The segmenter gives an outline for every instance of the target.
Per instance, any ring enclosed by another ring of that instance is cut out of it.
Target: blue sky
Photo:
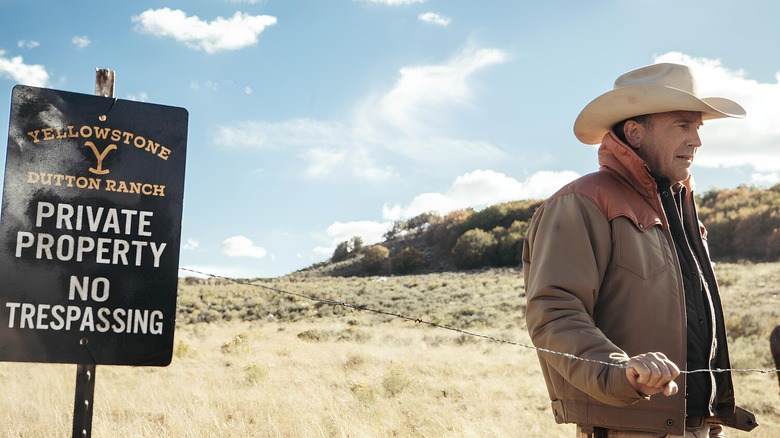
[[[637,67],[663,61],[689,64],[698,77],[699,95],[731,97],[747,108],[747,119],[712,121],[702,128],[703,145],[693,169],[700,191],[746,184],[768,186],[780,182],[780,3],[773,0],[721,1],[638,0],[550,1],[488,0],[240,0],[124,1],[0,0],[0,136],[7,138],[11,89],[20,84],[93,94],[95,68],[116,70],[116,97],[187,108],[190,116],[181,259],[181,267],[235,277],[277,277],[328,258],[338,243],[360,234],[366,243],[376,242],[393,222],[429,210],[446,211],[513,200],[545,197],[570,179],[597,170],[595,149],[577,142],[571,130],[575,117],[589,101],[611,88],[615,77]]]

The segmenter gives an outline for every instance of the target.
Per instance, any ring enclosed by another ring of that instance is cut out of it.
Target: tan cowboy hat
[[[746,113],[740,105],[730,99],[715,97],[701,98],[697,97],[695,80],[689,68],[683,65],[668,63],[661,63],[640,68],[624,74],[615,81],[614,89],[594,99],[581,112],[574,123],[574,134],[584,144],[599,144],[604,136],[616,123],[635,116],[672,111],[692,111],[701,112],[704,120],[728,117],[743,118]]]

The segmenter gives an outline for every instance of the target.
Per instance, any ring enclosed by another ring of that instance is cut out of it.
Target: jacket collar
[[[603,138],[598,151],[598,159],[601,171],[605,171],[619,177],[636,190],[642,197],[654,199],[658,194],[658,186],[650,170],[643,159],[637,155],[631,147],[619,140],[615,134],[610,131]],[[693,179],[691,175],[689,178],[675,185],[681,184],[687,188],[686,195],[691,196],[693,187]]]

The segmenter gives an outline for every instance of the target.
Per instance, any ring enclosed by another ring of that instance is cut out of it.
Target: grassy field
[[[502,343],[383,314],[314,301],[284,293],[279,290],[364,306],[528,345],[523,316],[524,302],[521,274],[513,270],[492,270],[472,273],[452,273],[399,277],[345,278],[292,276],[254,282],[264,287],[240,285],[223,280],[181,279],[173,363],[167,368],[97,367],[93,436],[100,437],[256,437],[573,437],[574,426],[554,424],[535,352],[522,346]],[[71,430],[76,365],[0,363],[4,394],[0,402],[0,436],[29,437],[70,436]],[[767,336],[780,321],[780,263],[772,264],[718,264],[717,269],[722,285],[734,367],[772,369]],[[774,437],[780,429],[780,388],[774,374],[738,374],[734,375],[739,403],[757,414],[762,427],[750,434],[731,432],[732,437]]]

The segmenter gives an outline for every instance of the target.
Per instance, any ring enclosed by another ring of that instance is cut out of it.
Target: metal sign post
[[[72,436],[74,438],[86,438],[91,437],[94,399],[95,377],[96,365],[94,364],[78,364],[76,381]]]

